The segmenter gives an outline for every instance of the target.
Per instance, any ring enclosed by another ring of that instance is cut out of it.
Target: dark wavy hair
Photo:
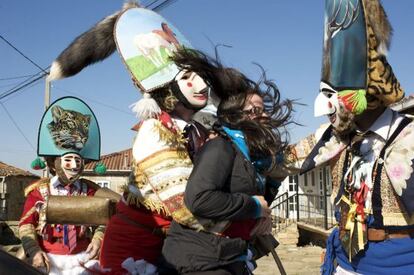
[[[279,154],[284,152],[289,143],[289,135],[286,129],[287,124],[293,123],[292,117],[293,105],[293,100],[281,100],[279,91],[276,85],[273,81],[267,79],[264,69],[258,65],[262,72],[261,78],[255,82],[236,69],[225,67],[221,64],[216,47],[216,58],[212,58],[197,50],[181,49],[174,55],[173,59],[179,68],[195,72],[201,76],[211,88],[213,92],[220,100],[217,113],[219,125],[227,126],[233,129],[240,129],[245,135],[250,154],[252,159],[262,159],[268,157],[272,158],[272,165],[270,169],[276,164],[276,158]],[[247,101],[254,93],[263,99],[264,107],[267,117],[262,117],[252,120],[242,111]]]

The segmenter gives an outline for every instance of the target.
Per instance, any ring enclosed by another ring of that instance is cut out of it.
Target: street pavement
[[[321,256],[323,248],[316,246],[310,246],[298,247],[294,245],[280,245],[275,249],[280,258],[287,274],[290,275],[301,275],[308,274],[306,275],[320,274]],[[257,263],[258,266],[254,272],[255,275],[276,275],[280,273],[276,264],[271,254],[269,256],[260,258]]]
[[[298,247],[294,245],[279,245],[276,250],[288,275],[305,275],[321,274],[319,273],[321,263],[320,258],[323,249],[317,246],[310,246]],[[280,274],[277,266],[271,254],[269,256],[260,258],[257,263],[258,267],[254,271],[254,275],[276,275]],[[3,247],[4,250],[14,255],[20,246],[18,245],[12,245]]]

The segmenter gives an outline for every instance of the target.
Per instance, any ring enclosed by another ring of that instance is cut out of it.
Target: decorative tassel
[[[31,168],[35,170],[41,170],[45,168],[46,166],[45,162],[43,161],[38,157],[36,159],[31,162]]]
[[[365,111],[367,107],[366,91],[362,89],[358,90],[345,90],[338,93],[338,98],[342,101],[346,108],[354,114],[358,115]]]
[[[130,106],[132,109],[136,114],[139,119],[143,120],[151,118],[155,118],[159,115],[161,114],[161,110],[156,101],[152,98],[150,93],[144,93],[143,98],[134,104]]]
[[[174,132],[164,126],[161,122],[157,121],[154,125],[154,128],[158,130],[157,131],[159,134],[160,140],[167,142],[165,143],[170,143],[176,146],[181,147],[185,145],[187,141],[182,132],[183,131],[178,130],[177,132]]]
[[[99,175],[101,175],[105,174],[107,169],[105,165],[102,163],[97,163],[95,167],[94,168],[94,172]]]

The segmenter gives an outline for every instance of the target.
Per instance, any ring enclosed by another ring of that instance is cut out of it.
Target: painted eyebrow
[[[326,88],[324,88],[320,91],[322,92],[329,93],[336,93],[336,91]]]
[[[191,76],[192,72],[188,71],[187,71],[183,74],[183,78],[184,76],[187,77]]]

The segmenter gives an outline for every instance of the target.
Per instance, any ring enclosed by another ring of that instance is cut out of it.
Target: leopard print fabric
[[[76,111],[66,110],[59,106],[53,106],[52,109],[52,115],[53,121],[48,124],[49,131],[52,136],[56,146],[61,149],[67,149],[82,150],[87,141],[89,132],[89,127],[91,120],[91,116],[82,114]]]
[[[378,51],[379,46],[378,41],[370,25],[367,26],[368,38],[368,71],[367,69],[368,77],[368,86],[367,93],[368,109],[374,109],[380,105],[387,106],[399,100],[404,97],[404,92],[395,76],[391,67],[388,63],[386,57]]]

